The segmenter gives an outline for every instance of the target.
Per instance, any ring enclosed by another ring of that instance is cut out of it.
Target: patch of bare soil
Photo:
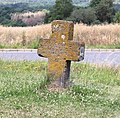
[[[52,81],[48,86],[48,90],[51,92],[62,92],[66,90],[68,88],[60,85],[59,86],[59,81],[57,80],[54,81]]]

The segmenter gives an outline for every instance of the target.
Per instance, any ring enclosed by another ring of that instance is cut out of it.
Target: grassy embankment
[[[119,118],[120,114],[120,68],[113,69],[106,67],[99,67],[93,66],[86,64],[79,64],[73,63],[71,69],[71,79],[74,84],[70,88],[60,92],[50,92],[42,86],[47,82],[45,82],[46,76],[46,66],[47,66],[46,62],[28,62],[24,61],[18,62],[0,61],[0,67],[1,65],[0,72],[0,117],[6,118],[10,117],[25,118],[74,118],[72,117],[79,118]]]
[[[74,40],[77,41],[82,42],[80,41],[85,42],[86,46],[86,48],[115,48],[120,49],[120,25],[118,24],[100,25],[88,26],[81,24],[76,24],[75,27],[74,36]],[[36,48],[38,47],[38,43],[41,38],[49,38],[51,33],[51,28],[50,24],[46,25],[43,25],[31,27],[6,27],[0,26],[0,48]]]

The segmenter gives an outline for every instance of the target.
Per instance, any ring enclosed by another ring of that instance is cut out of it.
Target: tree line
[[[115,22],[119,23],[120,21],[120,11],[118,6],[116,7],[114,6],[113,1],[114,0],[91,0],[89,6],[85,7],[74,6],[73,1],[71,0],[56,0],[54,5],[50,7],[51,6],[47,6],[43,7],[42,6],[36,7],[28,7],[30,6],[26,3],[20,3],[8,5],[0,5],[0,25],[13,26],[26,26],[26,24],[21,20],[17,20],[15,21],[11,20],[11,14],[15,13],[17,12],[22,13],[30,11],[35,12],[33,11],[38,11],[44,9],[50,10],[48,11],[44,20],[44,23],[49,23],[53,21],[54,20],[69,20],[74,22],[75,23],[82,23],[80,22],[87,24],[87,25],[105,23],[110,23]]]
[[[58,20],[69,20],[74,22],[75,23],[80,23],[80,22],[84,23],[88,25],[94,24],[107,23],[116,22],[120,22],[120,10],[115,8],[113,2],[113,0],[91,0],[90,5],[87,7],[77,7],[73,5],[72,0],[56,0],[55,5],[51,8],[49,13],[47,15],[45,19],[45,23],[48,23],[52,21],[57,19]]]
[[[12,14],[16,13],[20,13],[33,12],[39,11],[43,9],[49,9],[49,5],[48,8],[46,5],[45,7],[41,6],[35,7],[37,6],[33,7],[28,7],[30,6],[26,3],[19,3],[15,4],[10,4],[4,5],[0,5],[0,25],[9,26],[22,26],[23,27],[28,25],[24,23],[21,19],[17,20],[13,20],[11,19],[12,15]]]

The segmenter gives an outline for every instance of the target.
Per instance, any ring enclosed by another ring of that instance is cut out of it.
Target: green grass
[[[24,40],[20,43],[12,44],[0,44],[0,48],[2,49],[6,49],[11,48],[17,49],[21,48],[26,49],[24,48],[31,49],[37,49],[39,44],[39,39],[37,38],[35,39],[31,40],[33,41],[26,42],[26,40]]]
[[[0,47],[1,49],[6,48],[6,49],[9,48],[19,49],[20,48],[36,49],[38,48],[40,38],[39,40],[39,38],[35,38],[37,39],[33,39],[32,41],[26,43],[26,40],[24,40],[20,43],[14,44],[8,45],[10,44],[5,45],[7,44],[0,44]],[[120,49],[120,43],[115,43],[117,44],[113,44],[109,45],[111,44],[107,45],[99,45],[101,44],[95,45],[86,45],[86,49],[90,49],[88,48],[95,49],[93,48],[102,49]]]
[[[100,67],[92,66],[88,64],[83,64],[73,63],[71,69],[71,79],[73,83],[72,86],[64,91],[58,92],[49,92],[46,87],[43,86],[46,84],[46,74],[47,62],[30,62],[24,61],[18,62],[10,61],[12,62],[6,61],[0,61],[0,118],[7,118],[11,117],[12,118],[16,117],[19,118],[119,118],[120,114],[120,75],[119,70],[115,69],[116,68]]]
[[[92,48],[92,49],[96,48],[100,49],[98,48],[103,49],[120,49],[120,43],[115,44],[105,45],[87,45],[86,48]]]

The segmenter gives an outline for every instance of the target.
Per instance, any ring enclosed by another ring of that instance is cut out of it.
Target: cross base
[[[54,81],[53,79],[53,74],[51,73],[49,73],[48,77],[48,81],[49,80],[53,80],[53,81],[51,81],[51,83],[49,87],[51,89],[65,88],[68,87],[70,82],[69,81],[70,75],[70,71],[71,61],[67,60],[65,65],[64,70],[61,75],[60,77],[56,78],[54,78]]]
[[[72,61],[67,60],[66,63],[64,70],[60,78],[59,79],[59,84],[61,87],[65,87],[69,86],[70,70],[71,62]]]

